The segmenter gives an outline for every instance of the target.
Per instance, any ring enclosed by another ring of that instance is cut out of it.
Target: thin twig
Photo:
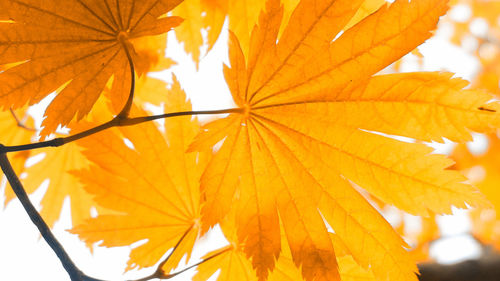
[[[222,254],[230,250],[232,248],[226,248],[226,249],[215,254],[209,257],[204,259],[199,262],[181,270],[177,272],[170,274],[166,274],[162,276],[161,276],[157,278],[164,279],[170,279],[184,272],[200,265]]]
[[[230,108],[228,109],[215,110],[201,111],[192,111],[176,112],[157,115],[129,118],[121,122],[120,126],[129,126],[142,123],[159,119],[164,119],[172,117],[184,116],[201,115],[227,114],[228,113],[241,113],[245,110],[241,108]]]
[[[192,111],[176,112],[164,114],[131,118],[126,117],[123,119],[116,117],[109,121],[96,127],[90,129],[67,137],[61,137],[46,141],[21,145],[5,146],[0,147],[0,153],[12,152],[30,150],[47,147],[58,147],[63,145],[83,138],[113,127],[130,126],[154,120],[187,115],[210,115],[214,114],[237,113],[242,112],[243,109],[239,108],[229,108],[231,109],[226,109],[206,111]]]

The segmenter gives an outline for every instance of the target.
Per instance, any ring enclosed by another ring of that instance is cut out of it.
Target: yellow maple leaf
[[[219,270],[220,272],[217,281],[229,281],[236,280],[247,281],[254,281],[258,280],[252,267],[251,261],[247,260],[245,252],[240,250],[231,245],[230,245],[223,248],[210,252],[203,257],[205,259],[211,258],[197,267],[197,272],[192,281],[203,281],[207,280]]]
[[[143,239],[148,239],[147,243],[133,249],[127,268],[152,266],[183,237],[182,241],[162,269],[167,272],[174,268],[185,254],[189,254],[200,232],[200,195],[198,182],[206,162],[207,155],[195,153],[188,154],[183,153],[199,129],[198,121],[188,116],[165,120],[165,134],[161,133],[153,122],[101,132],[77,142],[86,149],[85,154],[93,164],[89,169],[74,172],[84,184],[87,191],[95,196],[95,201],[104,207],[118,211],[123,214],[100,216],[74,228],[72,232],[77,234],[85,241],[92,243],[103,240],[103,246],[117,246],[128,245]],[[186,96],[175,81],[165,106],[165,111],[191,110],[191,105],[185,101]],[[123,136],[132,144],[134,148],[126,147]]]
[[[93,207],[100,211],[105,209],[100,209],[89,194],[83,189],[83,185],[68,172],[75,169],[81,169],[88,166],[88,161],[85,156],[81,153],[81,148],[74,143],[70,143],[61,147],[55,148],[44,148],[36,151],[35,155],[44,154],[44,158],[38,163],[26,168],[27,177],[21,180],[28,194],[34,192],[45,180],[49,180],[49,185],[40,204],[41,208],[40,213],[48,225],[52,227],[60,216],[62,207],[66,198],[69,198],[71,216],[73,224],[78,224],[91,217],[91,211]]]
[[[278,41],[278,36],[283,10],[278,1],[270,0],[252,33],[248,55],[244,55],[237,36],[231,33],[229,53],[231,67],[225,67],[226,80],[240,111],[206,125],[191,146],[190,150],[206,150],[223,141],[201,178],[201,186],[205,200],[202,215],[204,228],[216,224],[233,208],[238,212],[238,236],[260,279],[264,279],[273,268],[281,249],[279,217],[282,221],[294,262],[306,280],[337,280],[339,275],[333,246],[328,234],[324,219],[328,222],[353,254],[353,259],[366,268],[370,267],[379,280],[416,280],[416,267],[404,248],[405,244],[388,225],[350,185],[352,181],[385,202],[413,214],[427,216],[429,212],[450,213],[451,204],[460,207],[484,205],[488,202],[472,187],[463,183],[465,178],[455,171],[446,170],[453,162],[442,155],[431,155],[432,149],[422,144],[399,141],[384,134],[405,136],[423,140],[440,140],[444,137],[461,141],[471,139],[470,130],[486,131],[498,124],[500,106],[495,102],[489,103],[491,96],[483,93],[461,90],[467,84],[461,79],[450,79],[451,74],[431,73],[413,73],[377,76],[373,75],[415,48],[430,36],[439,18],[447,9],[447,1],[423,0],[408,1],[402,0],[384,6],[338,36],[358,10],[363,1],[302,0],[298,5]]]
[[[185,19],[182,25],[177,28],[180,30],[176,30],[176,36],[179,41],[184,42],[184,47],[187,53],[191,54],[194,61],[198,64],[201,55],[200,48],[204,43],[201,30],[207,25],[211,25],[213,29],[217,28],[217,23],[218,25],[219,31],[215,31],[218,33],[224,22],[225,14],[219,13],[219,10],[212,10],[206,11],[212,6],[204,7],[206,1],[198,0],[186,0],[173,10],[173,14],[181,17]],[[203,13],[210,14],[209,18],[201,16]],[[215,41],[209,46],[210,50]],[[209,20],[215,22],[205,23]]]
[[[82,169],[88,166],[89,162],[86,157],[82,154],[82,149],[74,143],[69,143],[59,148],[50,147],[38,149],[34,151],[22,151],[29,152],[32,157],[44,157],[39,161],[22,170],[26,174],[20,179],[25,189],[28,194],[35,192],[45,180],[49,182],[46,190],[40,203],[41,207],[40,212],[47,224],[52,228],[60,216],[63,205],[67,198],[69,202],[72,224],[76,225],[91,217],[93,209],[100,213],[109,213],[110,211],[97,205],[89,194],[84,190],[83,186],[70,172],[77,169]],[[110,120],[112,116],[103,95],[96,103],[90,117],[90,119],[96,122],[103,122],[103,120]],[[24,166],[26,159],[16,159],[16,164],[20,160],[24,160],[18,164]],[[30,142],[30,140],[16,142],[17,144]],[[143,92],[142,87],[137,88],[139,94]],[[143,85],[139,81],[138,86]]]
[[[20,0],[0,0],[0,9],[8,14],[9,22],[0,22],[0,65],[22,62],[18,65],[10,68],[0,74],[0,104],[4,107],[20,107],[27,103],[32,104],[36,103],[65,83],[65,85],[48,107],[45,113],[47,117],[43,122],[44,134],[52,133],[59,124],[67,125],[76,114],[78,120],[88,113],[99,96],[109,79],[114,75],[117,80],[130,80],[130,73],[127,78],[118,76],[124,68],[128,69],[127,51],[136,65],[142,65],[146,59],[134,51],[133,40],[141,37],[162,34],[180,23],[182,19],[175,17],[160,17],[178,5],[183,0],[103,1],[55,0],[51,1]]]

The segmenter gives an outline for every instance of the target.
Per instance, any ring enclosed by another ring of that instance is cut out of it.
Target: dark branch
[[[91,278],[82,273],[73,262],[62,246],[55,237],[48,226],[44,221],[30,201],[27,194],[12,167],[5,153],[0,153],[0,165],[10,184],[14,192],[29,216],[31,220],[35,225],[44,239],[49,245],[57,256],[70,277],[72,281],[102,281],[102,280]]]

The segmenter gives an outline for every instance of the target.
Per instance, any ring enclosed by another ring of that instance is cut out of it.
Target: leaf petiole
[[[147,281],[155,278],[162,279],[170,279],[193,268],[198,266],[216,257],[232,249],[229,247],[208,257],[196,263],[181,270],[180,271],[169,274],[165,274],[165,273],[161,271],[161,263],[157,271],[151,275],[140,279],[134,280],[128,280],[131,281]]]
[[[135,88],[135,70],[133,60],[127,45],[126,41],[124,41],[120,40],[121,43],[126,54],[129,64],[131,79],[131,85],[129,95],[125,105],[124,106],[121,111],[117,116],[119,118],[124,119],[128,117],[131,108],[133,103]]]

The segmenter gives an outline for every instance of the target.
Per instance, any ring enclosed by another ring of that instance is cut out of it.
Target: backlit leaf
[[[176,267],[185,253],[189,255],[201,229],[200,220],[200,198],[198,181],[206,161],[206,155],[196,153],[184,154],[185,149],[198,130],[197,120],[187,116],[165,120],[164,135],[152,122],[130,127],[123,127],[118,130],[106,130],[78,142],[85,150],[85,154],[92,163],[90,168],[75,172],[87,191],[95,196],[95,200],[104,207],[115,210],[124,214],[100,216],[74,228],[72,232],[77,234],[88,243],[92,243],[103,240],[102,245],[109,247],[127,245],[148,238],[147,243],[133,249],[127,268],[152,266],[184,236],[181,243],[163,269],[166,273]],[[190,110],[191,106],[186,100],[185,96],[177,82],[173,86],[166,104],[165,111],[175,111]],[[132,143],[133,147],[126,146],[124,137]]]
[[[476,189],[462,182],[466,179],[456,171],[446,170],[453,162],[442,155],[431,155],[432,149],[422,144],[399,141],[386,134],[407,136],[423,140],[440,140],[444,137],[461,141],[470,139],[470,130],[488,131],[498,123],[498,103],[490,102],[491,96],[482,93],[461,90],[466,85],[461,79],[450,80],[450,74],[418,73],[372,76],[429,38],[439,18],[447,9],[447,1],[422,0],[408,1],[402,0],[386,5],[348,29],[344,29],[364,1],[303,0],[298,4],[282,34],[278,37],[283,10],[278,1],[270,0],[253,31],[248,45],[241,43],[235,34],[231,32],[229,55],[231,66],[225,68],[226,80],[240,111],[206,125],[189,150],[204,150],[222,141],[222,145],[210,162],[201,179],[201,187],[206,200],[202,212],[204,227],[219,223],[232,209],[237,211],[238,239],[261,280],[274,270],[281,249],[279,220],[281,219],[293,260],[306,280],[339,280],[334,248],[325,223],[325,219],[338,235],[356,262],[366,269],[370,268],[378,280],[416,280],[416,266],[405,249],[406,245],[376,211],[350,186],[353,182],[382,201],[412,214],[428,216],[431,212],[449,213],[452,205],[459,207],[489,205]],[[250,47],[247,56],[242,49]]]
[[[20,107],[26,104],[35,104],[65,83],[65,86],[54,99],[45,112],[46,118],[43,123],[45,135],[53,132],[59,124],[66,125],[75,117],[80,119],[88,113],[112,75],[119,79],[130,81],[130,77],[117,76],[124,67],[129,67],[125,47],[132,56],[136,65],[144,65],[139,53],[135,53],[132,41],[137,38],[161,34],[169,30],[180,23],[181,19],[174,17],[160,17],[178,5],[182,0],[109,1],[49,0],[44,1],[30,0],[1,0],[0,10],[7,11],[9,18],[14,22],[0,22],[0,65],[21,62],[22,63],[0,74],[0,104],[4,107]]]
[[[41,208],[40,213],[49,226],[53,226],[60,216],[62,207],[66,198],[69,198],[70,203],[71,215],[73,224],[79,224],[91,217],[91,208],[98,207],[89,194],[83,189],[83,185],[68,172],[75,169],[81,169],[88,166],[88,161],[81,152],[81,148],[74,143],[70,143],[61,147],[55,148],[44,148],[33,153],[33,155],[44,154],[44,158],[39,162],[30,167],[26,168],[27,177],[21,181],[28,193],[34,192],[45,180],[49,180],[49,184],[46,192],[40,204]]]
[[[205,29],[207,33],[206,43],[208,44],[208,51],[212,48],[216,41],[219,37],[224,23],[227,17],[229,24],[229,29],[238,36],[239,40],[243,43],[244,53],[247,54],[247,48],[252,29],[258,20],[259,14],[264,7],[266,0],[187,0],[172,12],[176,15],[187,19],[176,31],[177,38],[184,43],[186,52],[192,54],[195,62],[199,64],[200,54],[200,48],[204,42],[201,29]],[[299,1],[297,0],[282,0],[284,7],[284,22],[286,22]]]

